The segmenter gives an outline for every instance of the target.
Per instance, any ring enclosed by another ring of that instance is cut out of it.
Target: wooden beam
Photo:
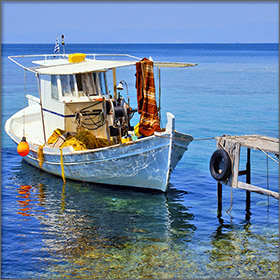
[[[279,193],[272,191],[259,187],[249,184],[239,181],[238,183],[238,187],[239,189],[243,189],[247,191],[254,192],[265,195],[271,196],[279,200]]]
[[[165,67],[192,67],[198,65],[195,63],[188,63],[172,62],[163,62],[155,61],[154,64],[154,66]]]
[[[266,136],[262,135],[251,135],[233,136],[227,135],[225,136],[220,136],[215,138],[218,140],[223,139],[227,141],[232,139],[233,140],[240,143],[242,145],[241,146],[257,150],[262,150],[269,153],[278,154],[279,156],[279,139]]]
[[[113,80],[114,94],[114,98],[116,102],[117,99],[117,92],[116,77],[116,68],[114,68],[112,69],[113,73]]]
[[[222,183],[218,182],[217,185],[217,192],[218,208],[218,216],[221,216],[222,208]]]
[[[160,67],[158,67],[158,71],[159,87],[159,102],[158,111],[159,121],[161,125],[161,76]]]
[[[246,172],[247,170],[246,178],[246,182],[247,184],[251,184],[251,164],[250,159],[251,161],[251,155],[250,157],[251,152],[250,148],[247,148],[247,155]],[[251,196],[251,192],[247,190],[246,193],[246,211],[249,211],[250,209]]]
[[[239,171],[239,175],[241,176],[242,175],[247,175],[247,170],[241,170],[243,171]]]

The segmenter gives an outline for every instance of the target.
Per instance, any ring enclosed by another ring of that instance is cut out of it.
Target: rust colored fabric
[[[145,58],[136,63],[136,85],[137,91],[138,111],[141,115],[139,125],[139,132],[144,136],[148,136],[152,135],[156,131],[161,131],[159,119],[158,115],[158,111],[155,93],[155,87],[153,69],[153,62]]]

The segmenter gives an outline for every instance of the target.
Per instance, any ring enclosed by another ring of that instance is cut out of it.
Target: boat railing
[[[97,59],[95,58],[99,56],[114,57],[112,58],[117,57],[123,57],[130,58],[134,59],[138,61],[139,60],[141,60],[141,58],[127,54],[87,54],[87,56],[92,56],[95,61]]]
[[[16,64],[26,70],[30,71],[34,73],[38,73],[32,68],[36,68],[35,67],[23,65],[23,63],[18,61],[19,59],[30,58],[28,59],[35,58],[44,58],[42,59],[46,61],[49,60],[57,60],[65,58],[67,58],[68,60],[69,54],[41,54],[35,55],[37,54],[33,55],[22,55],[8,56],[8,60],[9,59]],[[92,57],[93,61],[94,60],[102,59],[102,57],[107,57],[107,59],[110,58],[109,60],[113,60],[111,61],[117,60],[121,57],[128,59],[133,59],[137,61],[141,60],[141,58],[127,54],[94,54],[90,53],[92,54],[86,54],[88,60]]]
[[[40,104],[40,99],[39,98],[28,94],[29,95],[26,95],[27,100],[28,98],[28,105],[39,104]]]
[[[46,59],[44,60],[53,59],[63,58],[67,57],[68,58],[70,54],[40,54],[36,55],[22,55],[8,56],[9,60],[11,58],[20,58],[43,57]],[[91,54],[86,54],[86,56],[91,56],[95,59],[99,56],[117,57],[124,57],[133,58],[137,60],[141,59],[141,58],[127,54],[95,54],[89,53]]]

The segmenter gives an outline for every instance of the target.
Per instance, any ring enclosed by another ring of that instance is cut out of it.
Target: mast
[[[160,69],[161,71],[160,67],[158,67],[158,71],[159,85],[159,102],[158,111],[159,121],[161,125],[161,74]]]

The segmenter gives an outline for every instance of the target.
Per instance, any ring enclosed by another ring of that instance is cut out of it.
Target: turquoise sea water
[[[279,200],[252,193],[250,212],[246,212],[245,191],[233,189],[232,212],[226,212],[231,203],[231,189],[223,185],[223,209],[221,217],[217,217],[216,183],[209,173],[209,160],[216,147],[216,140],[202,141],[193,141],[179,164],[172,174],[170,188],[167,194],[131,189],[119,189],[105,186],[68,181],[64,187],[61,178],[44,173],[24,163],[17,154],[16,147],[4,132],[5,121],[13,114],[24,106],[23,93],[24,75],[23,70],[8,60],[7,55],[52,53],[54,45],[2,45],[1,108],[1,255],[1,278],[103,278],[128,279],[135,278],[241,278],[277,278],[279,267]],[[199,63],[197,67],[181,69],[162,69],[162,119],[165,126],[167,110],[176,116],[176,129],[199,138],[212,137],[225,134],[235,135],[260,134],[279,138],[279,72],[278,44],[105,44],[66,45],[67,52],[102,53],[127,53],[141,58],[150,56],[155,60]],[[252,184],[279,192],[278,165],[260,151],[252,151]],[[117,80],[127,80],[132,104],[136,105],[134,67],[117,72]],[[36,81],[33,74],[28,73],[26,93],[38,96]],[[246,154],[242,149],[241,168],[245,168]]]

